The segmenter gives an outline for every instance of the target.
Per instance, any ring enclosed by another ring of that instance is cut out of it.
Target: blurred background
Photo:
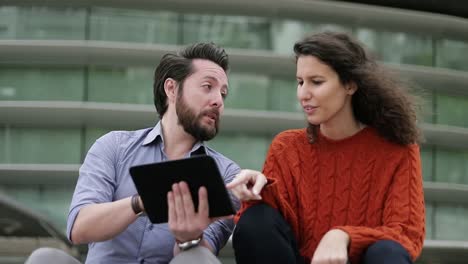
[[[136,129],[153,126],[157,121],[152,94],[153,71],[164,53],[175,51],[185,44],[201,41],[212,41],[226,48],[231,59],[230,89],[220,135],[208,144],[240,164],[244,168],[261,169],[268,146],[276,133],[286,129],[304,127],[305,123],[296,99],[295,68],[292,52],[292,45],[306,34],[328,30],[348,32],[358,38],[385,64],[419,89],[425,101],[421,123],[426,139],[421,148],[426,204],[427,238],[420,263],[467,263],[468,254],[468,4],[463,1],[395,1],[245,0],[132,0],[74,0],[62,1],[0,0],[0,263],[22,263],[32,250],[43,245],[61,248],[79,257],[85,256],[87,247],[70,247],[65,238],[66,219],[80,164],[93,142],[107,131]],[[234,263],[229,243],[221,254],[224,263]]]

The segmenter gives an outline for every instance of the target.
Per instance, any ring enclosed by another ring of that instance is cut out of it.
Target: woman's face
[[[347,118],[352,115],[351,98],[356,89],[354,85],[343,85],[340,81],[338,74],[330,67],[314,56],[308,55],[301,55],[297,61],[297,71],[296,76],[298,84],[297,89],[297,97],[301,105],[309,123],[316,125],[323,124],[335,119]]]

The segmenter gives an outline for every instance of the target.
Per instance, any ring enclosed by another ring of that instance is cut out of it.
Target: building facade
[[[199,41],[212,41],[226,48],[231,56],[230,89],[220,135],[208,144],[240,164],[244,168],[261,169],[268,146],[275,134],[284,129],[301,127],[305,125],[296,97],[295,71],[292,48],[294,43],[306,34],[327,30],[348,32],[358,38],[383,62],[417,87],[425,101],[421,125],[427,139],[422,146],[423,175],[425,186],[428,246],[435,241],[453,241],[457,246],[468,242],[468,112],[468,19],[412,11],[327,1],[231,1],[152,1],[130,1],[126,4],[119,1],[44,1],[39,5],[21,1],[0,1],[0,191],[49,218],[60,228],[65,230],[68,208],[77,178],[79,166],[92,143],[107,131],[132,129],[153,126],[158,119],[152,101],[153,71],[163,53],[176,50],[183,45]]]

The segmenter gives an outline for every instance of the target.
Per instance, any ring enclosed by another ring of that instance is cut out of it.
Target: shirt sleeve
[[[409,253],[414,261],[419,255],[422,249],[425,233],[425,213],[421,167],[419,148],[417,145],[411,145],[408,149],[395,173],[384,208],[383,215],[383,225],[375,228],[359,226],[339,226],[335,228],[345,231],[350,237],[349,256],[352,263],[357,263],[365,249],[373,243],[379,240],[392,240],[400,243]]]
[[[71,203],[67,221],[67,237],[71,241],[71,232],[77,216],[81,208],[86,205],[108,202],[112,202],[114,193],[116,186],[115,173],[116,167],[118,139],[116,132],[110,132],[97,140],[89,150],[83,163],[79,171],[79,176]]]
[[[204,232],[204,239],[211,245],[214,250],[214,254],[218,255],[220,249],[225,245],[233,231],[234,226],[233,219],[227,220],[219,220],[212,223],[208,227]],[[232,181],[236,175],[240,172],[240,167],[235,163],[231,161],[227,166],[224,173],[223,177],[226,184]],[[240,203],[236,197],[230,193],[229,194],[235,210],[237,211],[240,207]]]

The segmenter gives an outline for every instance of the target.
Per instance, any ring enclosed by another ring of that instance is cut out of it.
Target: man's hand
[[[257,200],[261,200],[260,192],[267,182],[266,178],[261,172],[252,170],[245,169],[240,172],[230,183],[226,185],[238,199],[242,201]]]
[[[345,232],[341,230],[337,229],[333,229],[328,231],[321,240],[316,250],[312,259],[311,264],[346,264],[348,259],[347,249],[349,242],[349,235]]]
[[[199,199],[198,212],[195,212],[195,210],[190,191],[187,184],[184,182],[173,184],[172,189],[168,194],[168,203],[169,213],[168,222],[169,228],[178,242],[184,242],[197,239],[201,237],[204,231],[208,226],[210,224],[216,220],[229,218],[233,216],[217,218],[213,219],[209,218],[209,208],[207,191],[205,187],[201,187],[198,193]]]

